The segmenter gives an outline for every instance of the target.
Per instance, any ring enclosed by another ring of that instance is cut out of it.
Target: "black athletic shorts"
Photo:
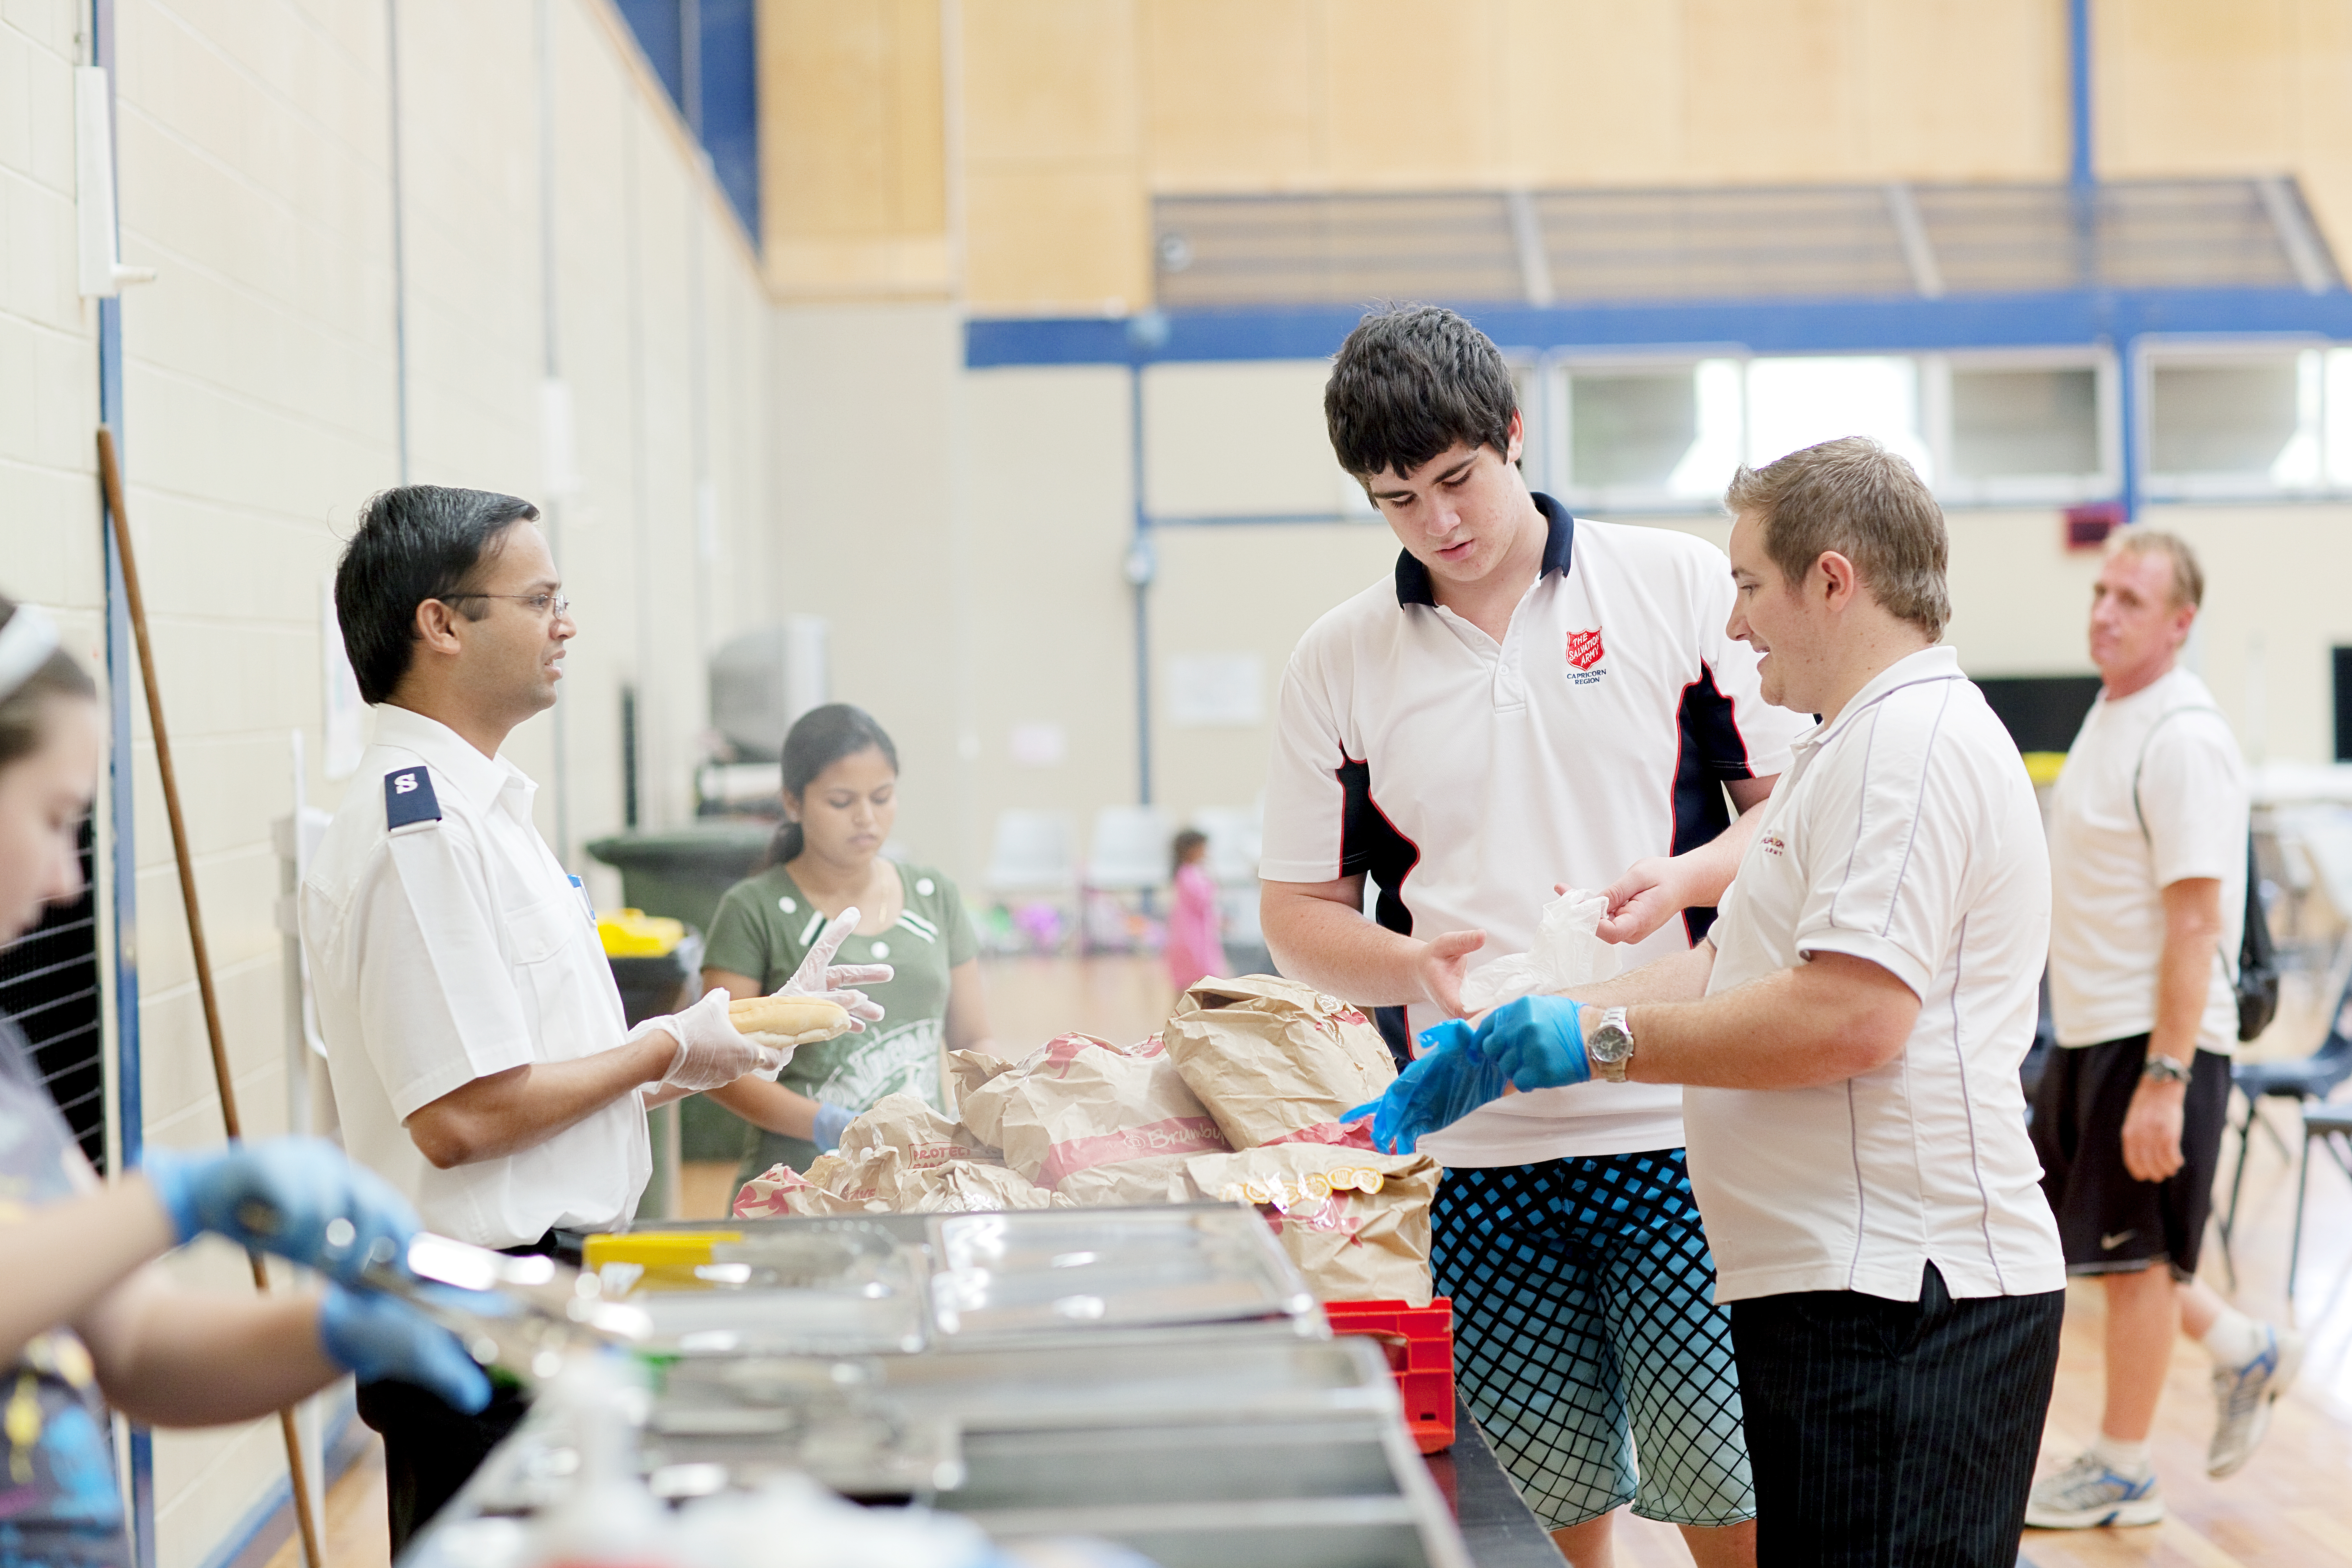
[[[2034,1096],[2031,1134],[2043,1171],[2042,1186],[2055,1217],[2068,1271],[2076,1275],[2137,1271],[2165,1260],[2182,1282],[2196,1275],[2231,1090],[2231,1058],[2201,1049],[2194,1057],[2184,1102],[2181,1169],[2162,1183],[2143,1182],[2132,1176],[2124,1164],[2120,1132],[2147,1054],[2147,1035],[2053,1051]]]

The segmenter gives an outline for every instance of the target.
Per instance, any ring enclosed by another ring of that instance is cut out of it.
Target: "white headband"
[[[36,605],[21,604],[0,630],[0,701],[13,695],[55,652],[58,645],[58,634],[54,621]]]

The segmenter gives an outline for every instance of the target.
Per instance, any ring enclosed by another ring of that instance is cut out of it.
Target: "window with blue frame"
[[[619,0],[619,6],[653,69],[710,159],[717,178],[756,247],[760,235],[760,177],[755,0]]]

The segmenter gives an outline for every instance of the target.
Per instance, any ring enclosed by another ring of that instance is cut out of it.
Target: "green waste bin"
[[[621,871],[625,902],[647,914],[675,918],[706,933],[719,900],[728,888],[750,874],[773,834],[772,824],[729,822],[670,832],[625,834],[589,842],[585,847],[589,854]]]
[[[649,915],[673,917],[705,933],[727,889],[751,873],[774,833],[773,824],[727,822],[668,832],[631,833],[591,841],[585,847],[590,855],[622,872],[625,903]],[[750,1129],[743,1121],[705,1096],[693,1095],[679,1103],[680,1158],[689,1162],[737,1162],[741,1158]]]

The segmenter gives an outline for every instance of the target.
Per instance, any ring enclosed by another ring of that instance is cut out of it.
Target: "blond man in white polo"
[[[1466,1046],[1520,1091],[1600,1078],[1684,1085],[1691,1179],[1729,1305],[1757,1497],[1759,1563],[1933,1563],[2011,1568],[2056,1363],[2065,1278],[2057,1237],[2028,1138],[2018,1068],[2034,1030],[2049,916],[2048,863],[2032,790],[2011,739],[1938,638],[1948,612],[1941,511],[1909,465],[1864,438],[1805,448],[1732,482],[1733,635],[1758,649],[1765,699],[1822,721],[1799,740],[1706,942],[1572,998],[1527,998],[1496,1010]]]

